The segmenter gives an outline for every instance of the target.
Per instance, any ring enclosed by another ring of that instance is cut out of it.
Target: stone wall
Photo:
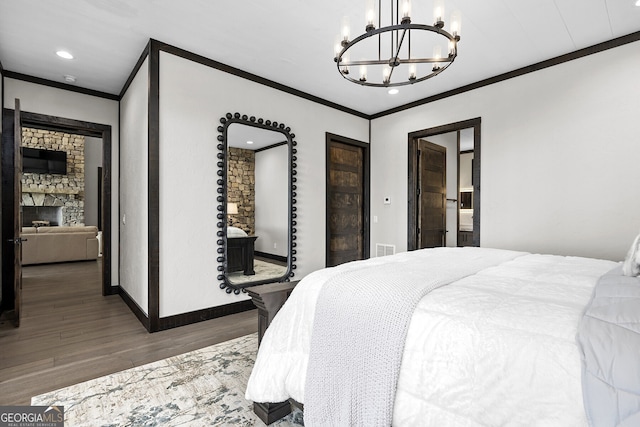
[[[255,151],[230,147],[228,152],[227,196],[228,203],[236,203],[238,207],[238,215],[229,215],[233,225],[244,230],[248,235],[255,235]]]
[[[23,206],[60,206],[62,213],[62,225],[68,226],[79,225],[84,225],[84,174],[85,160],[84,156],[85,136],[75,135],[59,132],[28,128],[22,128],[22,146],[24,147],[63,151],[67,152],[67,175],[57,175],[33,173],[23,173],[22,178]]]

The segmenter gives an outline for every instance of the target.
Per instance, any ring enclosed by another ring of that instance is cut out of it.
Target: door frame
[[[418,198],[415,189],[417,185],[418,173],[417,150],[418,145],[416,140],[427,138],[431,136],[463,130],[464,129],[473,128],[474,136],[474,160],[472,173],[474,185],[474,192],[473,196],[474,202],[473,229],[473,246],[480,246],[480,195],[481,145],[481,117],[452,123],[411,132],[408,135],[408,205],[407,250],[414,250],[419,248],[419,242],[417,241],[418,213]]]
[[[350,138],[327,132],[325,140],[325,204],[325,266],[329,260],[330,244],[330,229],[329,225],[330,219],[328,213],[328,208],[330,200],[329,193],[329,145],[330,141],[335,141],[343,144],[361,148],[363,149],[363,234],[363,258],[367,260],[370,256],[370,223],[369,219],[370,215],[370,144]]]
[[[57,131],[93,137],[102,139],[102,158],[103,178],[102,201],[100,208],[102,220],[101,228],[102,232],[102,296],[119,294],[118,286],[111,286],[112,271],[112,256],[111,252],[112,240],[112,227],[111,223],[112,215],[112,127],[108,125],[29,112],[21,111],[21,117],[22,127],[27,127],[39,129]],[[13,221],[13,218],[2,217],[3,223],[9,220]],[[8,196],[3,189],[3,199]],[[7,259],[7,254],[3,254],[3,260]],[[3,271],[7,268],[3,261]]]

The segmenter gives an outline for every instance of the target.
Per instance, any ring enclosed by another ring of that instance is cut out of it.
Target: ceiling
[[[364,30],[364,0],[324,0],[312,2],[301,0],[240,0],[224,2],[205,0],[1,0],[0,5],[0,60],[5,70],[64,83],[64,75],[76,76],[75,86],[118,95],[149,39],[155,39],[229,65],[366,114],[372,114],[415,101],[624,35],[640,31],[640,7],[635,6],[636,0],[446,0],[445,29],[450,11],[459,10],[462,16],[461,40],[458,47],[458,57],[450,68],[437,77],[414,85],[401,87],[398,94],[390,96],[385,88],[366,88],[347,81],[340,76],[333,60],[333,48],[343,16],[349,16],[352,24],[352,38]],[[413,0],[411,15],[414,23],[433,24],[433,0]],[[54,52],[64,48],[75,56],[71,61],[58,58]]]

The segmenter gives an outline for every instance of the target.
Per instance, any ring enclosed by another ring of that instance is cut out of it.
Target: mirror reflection
[[[277,130],[273,130],[242,123],[232,123],[227,126],[226,139],[226,254],[225,281],[233,286],[244,287],[250,284],[265,283],[282,280],[288,276],[290,261],[289,233],[290,229],[290,166],[289,155],[290,145],[287,133]]]

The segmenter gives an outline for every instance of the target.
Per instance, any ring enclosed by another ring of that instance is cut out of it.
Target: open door
[[[417,229],[419,248],[445,247],[446,231],[446,148],[423,140],[418,140],[418,185],[417,189],[418,207],[418,225]]]
[[[20,107],[20,103],[19,99],[15,99],[14,120],[14,136],[13,134],[14,144],[14,207],[13,236],[15,249],[14,254],[14,296],[15,300],[14,305],[14,323],[17,328],[20,324],[21,305],[22,295],[22,260],[21,241],[22,203],[21,186],[22,164],[21,148],[22,134]]]

